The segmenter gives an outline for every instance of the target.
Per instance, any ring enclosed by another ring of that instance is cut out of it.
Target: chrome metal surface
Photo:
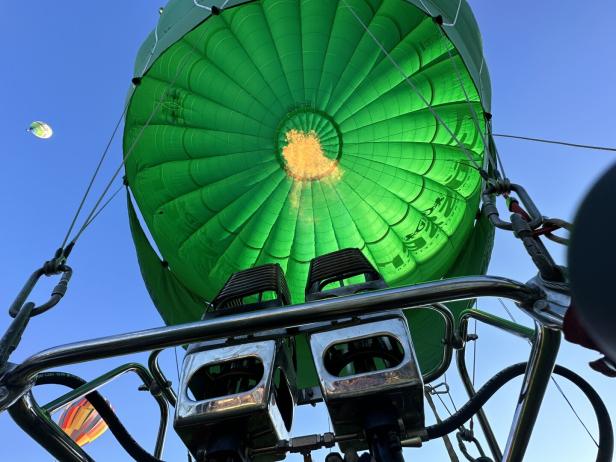
[[[249,448],[268,447],[290,438],[290,425],[296,393],[286,378],[290,375],[293,381],[296,374],[291,369],[291,356],[288,349],[281,341],[270,340],[189,352],[183,362],[178,398],[174,418],[174,427],[192,453],[196,454],[202,450],[226,428],[231,427],[245,434],[244,440]],[[250,389],[233,394],[213,397],[205,399],[197,399],[189,394],[192,378],[204,368],[242,360],[255,357],[261,363],[263,373],[256,385]],[[292,399],[290,420],[287,425],[283,411],[279,406],[279,397],[275,391],[274,376],[277,368],[284,372],[281,377],[290,393]]]
[[[431,371],[423,372],[422,376],[425,383],[429,383],[444,374],[449,367],[452,359],[454,346],[457,342],[454,331],[455,319],[452,313],[447,306],[442,303],[435,303],[424,308],[438,312],[443,319],[445,327],[443,342],[443,355],[442,360],[438,367]]]
[[[561,332],[557,329],[537,323],[537,335],[531,352],[531,356],[527,366],[523,383],[508,440],[503,457],[502,462],[519,462],[523,460],[538,413],[556,361],[561,339]]]
[[[453,301],[486,296],[496,296],[510,299],[526,305],[542,297],[541,292],[516,281],[492,276],[478,276],[457,278],[353,295],[347,297],[328,299],[281,308],[266,309],[254,312],[231,315],[199,322],[135,332],[60,346],[40,352],[30,357],[3,377],[2,383],[24,388],[21,393],[27,392],[27,383],[36,373],[53,367],[162,348],[211,339],[251,333],[263,330],[290,327],[317,322],[331,320],[344,316],[351,316],[393,309],[423,306],[441,302]],[[0,410],[5,406],[6,402],[0,401]]]
[[[337,443],[363,438],[364,436],[359,434],[343,435],[334,435],[334,433],[329,432],[322,434],[305,435],[292,438],[289,440],[280,441],[276,446],[261,448],[251,451],[251,456],[269,454],[283,454],[287,452],[304,454],[314,450],[325,448],[331,448]]]
[[[58,460],[64,462],[94,462],[59,426],[49,418],[43,410],[39,407],[34,398],[31,391],[27,391],[14,405],[10,407],[8,411],[12,418],[24,431],[47,451]]]
[[[369,406],[376,405],[392,408],[401,427],[401,434],[405,437],[411,437],[413,432],[422,428],[424,424],[423,399],[423,381],[419,370],[406,319],[400,310],[399,315],[387,320],[373,322],[312,334],[309,339],[312,354],[323,395],[336,434],[353,434],[362,432],[365,409]],[[373,371],[336,376],[328,370],[327,358],[328,351],[336,345],[377,337],[387,337],[395,339],[402,349],[403,355],[398,364],[391,367]],[[367,448],[364,442],[360,441],[341,445],[342,450]]]
[[[502,461],[502,452],[493,431],[486,414],[482,408],[477,413],[477,418],[492,455],[495,461]],[[456,361],[460,377],[470,399],[476,394],[476,392],[466,366],[465,353],[465,346],[456,352]],[[462,333],[462,325],[460,329]],[[466,326],[464,326],[464,330],[466,330]]]
[[[434,416],[437,423],[440,424],[442,421],[438,413],[430,392],[429,390],[429,386],[425,387],[424,395],[429,406]],[[459,462],[459,460],[448,435],[447,434],[442,437],[444,445],[450,458],[450,462]]]
[[[147,385],[151,379],[148,372],[139,363],[128,363],[112,370],[92,380],[77,388],[72,390],[43,406],[43,409],[50,413],[52,413],[67,404],[84,396],[89,393],[98,389],[122,375],[129,372],[145,371],[146,375],[142,376],[142,381]]]
[[[468,396],[472,398],[476,392],[467,369],[465,356],[466,336],[469,318],[475,319],[483,323],[500,329],[506,332],[519,337],[532,340],[535,336],[535,332],[525,327],[480,310],[474,309],[463,312],[460,320],[459,335],[465,342],[463,348],[458,350],[456,354],[456,360],[459,373]],[[481,409],[477,414],[478,421],[481,427],[491,452],[494,459],[498,461],[502,460],[502,452],[490,424],[485,412]]]
[[[218,420],[257,411],[267,410],[276,351],[276,341],[267,341],[257,343],[239,345],[187,354],[184,360],[182,368],[178,399],[175,414],[175,427]],[[190,397],[188,384],[197,371],[205,366],[251,357],[258,358],[263,365],[264,372],[260,381],[250,390],[246,392],[204,400],[196,400]]]
[[[16,348],[20,342],[23,334],[31,318],[31,313],[35,305],[31,302],[26,302],[21,308],[11,322],[5,333],[0,340],[0,375],[3,372],[12,353]]]
[[[154,380],[147,369],[140,364],[136,363],[127,363],[108,372],[63,395],[47,404],[43,406],[43,410],[50,414],[61,407],[98,389],[122,375],[128,372],[133,372],[138,375],[145,386],[150,390],[160,409],[160,421],[154,451],[154,457],[160,458],[163,451],[168,421],[168,409],[166,401],[160,393],[151,390]]]
[[[411,342],[406,320],[401,316],[390,320],[371,323],[323,332],[311,335],[309,341],[323,396],[326,401],[333,399],[350,398],[374,394],[409,385],[416,386],[423,385],[417,364],[417,360]],[[329,373],[324,363],[323,356],[326,350],[335,344],[350,341],[386,335],[392,336],[401,343],[404,353],[404,357],[399,365],[392,368],[341,377],[337,377]]]
[[[545,325],[560,329],[562,329],[564,318],[571,304],[571,295],[568,283],[555,283],[547,281],[539,274],[526,283],[531,287],[535,287],[545,293],[545,297],[537,301],[531,306],[526,307],[525,311],[533,318]]]
[[[148,367],[151,374],[169,404],[174,407],[176,407],[177,397],[172,387],[172,383],[166,377],[160,368],[158,361],[158,358],[163,349],[153,350],[148,359]]]
[[[465,339],[464,335],[466,331],[469,319],[475,319],[485,324],[495,327],[513,335],[526,339],[531,340],[535,337],[535,331],[526,327],[499,317],[477,309],[470,309],[463,312],[460,318],[460,325],[459,330],[461,338]]]

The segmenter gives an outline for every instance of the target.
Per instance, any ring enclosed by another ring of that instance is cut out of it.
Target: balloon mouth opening
[[[321,179],[328,176],[339,177],[340,173],[337,159],[332,159],[327,156],[323,148],[318,135],[315,130],[304,131],[295,129],[291,129],[285,132],[286,145],[282,149],[282,157],[284,160],[284,166],[286,171],[289,176],[298,181],[308,181]]]
[[[337,181],[341,176],[340,160],[342,153],[342,135],[335,121],[326,113],[309,106],[299,106],[290,111],[281,121],[276,131],[277,154],[279,161],[287,176],[298,182],[315,181],[320,180]]]

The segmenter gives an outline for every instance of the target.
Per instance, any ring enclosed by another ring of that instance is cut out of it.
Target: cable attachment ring
[[[557,228],[553,224],[549,227],[544,226],[546,219],[541,213],[529,195],[523,187],[517,184],[511,183],[506,179],[496,179],[490,183],[482,194],[483,203],[482,212],[490,221],[497,228],[513,231],[515,237],[521,240],[528,254],[544,279],[552,281],[564,282],[565,278],[561,270],[555,263],[548,250],[540,239],[540,236],[551,232]],[[505,221],[500,218],[496,202],[496,195],[502,195],[506,198],[509,211],[511,212],[510,221]],[[510,196],[511,191],[515,193],[519,200]]]
[[[569,245],[570,239],[566,238],[553,234],[553,232],[559,229],[563,229],[569,232],[573,231],[572,230],[573,226],[570,222],[560,219],[556,218],[545,218],[544,221],[543,227],[535,231],[537,235],[544,235],[548,239],[556,243],[567,246]]]
[[[525,189],[520,185],[511,182],[507,179],[498,179],[491,182],[482,195],[483,206],[482,207],[482,213],[487,216],[494,226],[498,228],[513,231],[514,227],[513,222],[503,220],[500,218],[495,199],[496,195],[502,195],[508,198],[511,192],[515,192],[526,209],[527,221],[529,227],[533,230],[540,227],[543,223],[544,219],[541,213]],[[509,200],[513,201],[518,202],[514,199]]]
[[[13,318],[15,318],[26,302],[27,297],[31,294],[39,279],[43,276],[49,277],[55,275],[61,275],[59,281],[53,289],[48,300],[45,303],[32,307],[29,318],[42,314],[57,305],[67,291],[68,285],[72,275],[72,268],[65,263],[69,253],[72,249],[71,244],[64,249],[58,249],[52,259],[44,263],[41,267],[34,271],[26,282],[9,308],[9,315]]]
[[[460,450],[467,460],[471,462],[492,462],[492,460],[486,457],[485,453],[479,442],[475,436],[472,430],[469,430],[464,427],[461,427],[456,434],[456,436]],[[477,449],[480,454],[480,458],[475,458],[471,456],[466,447],[465,442],[473,443]]]
[[[444,382],[442,382],[435,385],[426,385],[425,388],[427,392],[431,395],[435,395],[448,394],[450,391],[448,383]]]

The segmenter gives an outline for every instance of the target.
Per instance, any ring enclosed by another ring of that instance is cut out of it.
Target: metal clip
[[[427,392],[431,395],[435,395],[448,394],[450,391],[449,385],[445,382],[441,382],[433,386],[431,385],[426,385],[425,387]],[[443,391],[439,390],[439,388],[443,388]]]
[[[537,207],[524,188],[520,185],[511,183],[507,180],[496,180],[483,192],[482,197],[483,204],[482,209],[482,213],[488,217],[493,225],[501,229],[509,230],[513,230],[513,223],[500,219],[499,212],[495,203],[495,196],[508,193],[514,191],[524,206],[530,218],[528,224],[531,229],[537,229],[543,222],[543,217]]]
[[[65,248],[61,248],[56,251],[54,257],[43,264],[40,268],[33,272],[22,288],[9,308],[9,316],[15,318],[24,305],[28,297],[36,285],[38,281],[43,275],[48,277],[54,275],[61,274],[60,280],[52,291],[48,301],[32,308],[29,317],[33,317],[43,313],[53,307],[59,302],[66,292],[72,273],[72,269],[66,264],[66,260],[72,249],[73,245],[72,243]]]

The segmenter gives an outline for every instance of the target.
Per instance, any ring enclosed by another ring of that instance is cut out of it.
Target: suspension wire
[[[476,365],[477,342],[478,344],[477,329],[477,321],[475,318],[474,323],[474,334],[475,338],[473,342],[473,353],[472,376],[472,384],[474,390],[475,388]],[[472,416],[470,422],[470,429],[473,433],[474,425],[474,416]]]
[[[616,147],[610,147],[594,145],[590,145],[574,143],[556,140],[552,140],[540,138],[529,137],[516,135],[504,134],[493,134],[494,137],[498,137],[530,141],[551,144],[562,145],[572,147],[587,149],[608,151],[612,152],[616,152]]]
[[[109,204],[117,195],[124,187],[124,185],[120,185],[103,204],[97,211],[90,219],[85,226],[89,226],[94,220]]]
[[[177,346],[175,346],[174,349],[175,360],[176,370],[178,382],[178,387],[179,385],[180,379],[179,364],[177,352]]]
[[[365,31],[371,38],[385,56],[399,72],[406,82],[414,92],[426,106],[436,120],[448,133],[480,173],[485,174],[485,170],[479,165],[472,155],[459,139],[456,135],[440,116],[429,102],[419,90],[410,78],[378,39],[357,14],[353,8],[348,4],[347,0],[341,0]]]
[[[446,391],[452,405],[456,413],[458,409],[456,406],[452,396],[450,390],[449,386],[447,386],[447,390]],[[447,379],[446,377],[446,373],[445,372],[444,379],[446,384],[448,385]]]
[[[497,298],[501,305],[507,313],[512,322],[513,322],[517,324],[517,322],[515,318],[512,313],[501,298]]]
[[[554,384],[561,395],[564,399],[575,416],[586,432],[594,443],[596,447],[600,447],[597,441],[590,431],[587,426],[578,413],[571,402],[568,398],[558,382],[552,374],[551,379]],[[497,298],[500,303],[507,313],[513,322],[517,323],[513,315],[507,307],[503,300],[501,298]],[[528,343],[533,343],[527,339]]]
[[[71,233],[81,212],[95,180],[108,153],[112,143],[125,116],[131,100],[127,100],[125,104],[121,115],[117,122],[95,169],[82,198],[69,226],[60,248],[64,249]],[[128,156],[128,153],[124,158],[122,163],[103,192],[79,231],[71,241],[74,244],[83,231],[92,223],[93,219],[99,212],[95,211],[98,206],[109,189],[112,183],[124,164]],[[145,72],[158,44],[158,26],[160,21],[159,17],[155,30],[155,43],[148,57],[146,64],[139,77],[140,79]],[[173,82],[167,87],[161,98],[161,103],[168,90],[175,82],[179,75],[179,68],[178,73],[175,77]],[[188,10],[178,21],[179,24],[192,10]],[[152,118],[150,117],[141,131],[146,128]],[[142,136],[140,131],[134,144]],[[158,111],[159,105],[153,111],[152,116]],[[229,2],[225,1],[221,9]]]
[[[127,101],[119,118],[116,123],[111,135],[101,155],[98,163],[92,175],[80,202],[67,231],[60,247],[60,248],[64,248],[73,229],[75,224],[89,194],[95,180],[108,153],[114,139],[127,111],[129,103]]]
[[[497,150],[495,148],[495,152],[498,162],[493,159],[489,152],[489,144],[487,136],[489,121],[486,121],[485,134],[482,130],[481,124],[465,86],[462,76],[450,47],[447,47],[447,52],[450,61],[454,69],[458,82],[463,93],[471,115],[473,122],[481,137],[484,147],[484,152],[488,162],[497,172],[500,168],[503,178],[506,178],[506,176],[503,165]],[[442,27],[439,27],[441,37],[447,41],[449,40]],[[456,13],[456,19],[453,24],[455,24],[457,17]],[[477,102],[481,105],[480,101]]]
[[[575,415],[577,419],[584,428],[586,432],[592,440],[598,449],[599,445],[597,441],[576,411],[572,404],[566,395],[564,391],[554,377],[552,376],[552,380],[559,391],[567,403],[568,405]]]
[[[451,416],[452,414],[448,407],[441,397],[440,398],[440,394],[436,394],[437,397],[449,415]]]
[[[179,364],[177,352],[177,346],[175,346],[174,349],[175,360],[176,370],[178,382],[178,386],[179,388],[180,379]],[[187,452],[188,462],[192,462],[193,460],[189,449]]]
[[[74,245],[78,239],[91,222],[92,216],[96,213],[97,209],[105,197],[117,176],[118,176],[128,159],[135,149],[145,130],[163,105],[163,101],[169,91],[176,82],[180,74],[186,63],[186,58],[191,55],[186,54],[182,59],[182,60],[178,66],[176,73],[173,79],[162,94],[154,108],[152,110],[146,122],[141,128],[139,132],[117,168],[101,194],[81,227],[74,237],[70,241],[69,245]]]
[[[442,438],[449,457],[451,462],[459,462],[459,459],[455,450],[448,435],[446,433]],[[428,388],[426,388],[424,392],[425,398],[435,417],[437,424],[440,424],[442,421],[438,413],[436,406]]]

